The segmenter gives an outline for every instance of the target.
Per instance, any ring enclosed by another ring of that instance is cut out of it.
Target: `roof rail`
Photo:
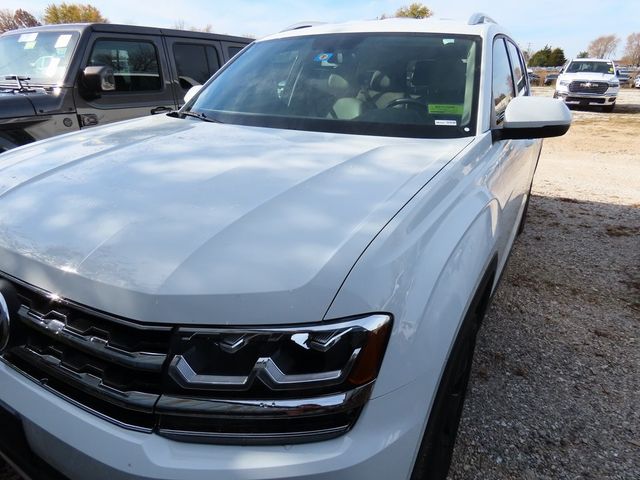
[[[306,22],[301,22],[294,24],[291,25],[280,31],[283,32],[302,29],[320,25],[327,23],[325,22],[310,21]]]
[[[478,12],[471,15],[468,21],[468,25],[475,25],[487,23],[497,23],[497,22],[487,15],[483,13]]]

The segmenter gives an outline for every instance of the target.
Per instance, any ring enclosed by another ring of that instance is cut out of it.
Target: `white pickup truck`
[[[596,105],[602,106],[603,111],[608,112],[613,111],[619,91],[620,85],[615,64],[611,60],[590,58],[571,60],[563,69],[557,80],[554,98],[559,98],[569,105],[579,105],[583,106]]]

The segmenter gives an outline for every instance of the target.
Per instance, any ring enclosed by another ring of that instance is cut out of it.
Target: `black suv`
[[[0,152],[37,140],[83,128],[176,109],[184,103],[184,94],[193,86],[202,84],[226,62],[248,44],[252,39],[207,33],[113,24],[69,24],[38,27],[7,32],[0,36]]]

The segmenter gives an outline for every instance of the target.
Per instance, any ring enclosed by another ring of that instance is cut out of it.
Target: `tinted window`
[[[174,44],[173,49],[180,86],[186,91],[193,86],[204,84],[217,69],[217,57],[213,65],[210,64],[209,57],[207,49],[216,51],[211,47],[199,44]]]
[[[257,42],[248,48],[209,84],[193,105],[193,110],[224,122],[282,128],[362,134],[413,137],[454,137],[474,135],[478,78],[480,70],[480,43],[477,37],[445,34],[350,33],[302,36]]]
[[[494,42],[493,51],[493,77],[492,84],[496,124],[501,123],[504,117],[504,112],[509,102],[514,96],[513,78],[505,44],[503,39],[499,39]]]
[[[507,46],[514,76],[515,83],[517,87],[518,94],[521,94],[526,88],[526,81],[525,74],[526,70],[523,65],[522,58],[518,51],[517,47],[511,42],[507,41]]]
[[[93,47],[88,65],[93,66],[108,66],[113,67],[116,84],[116,92],[130,92],[156,90],[161,89],[161,80],[156,49],[152,43],[124,40],[97,40]]]
[[[231,58],[238,54],[242,49],[241,47],[229,47],[228,50],[230,57]]]
[[[213,46],[207,46],[206,49],[207,55],[207,59],[209,63],[210,75],[213,75],[220,67],[220,63],[217,51]]]

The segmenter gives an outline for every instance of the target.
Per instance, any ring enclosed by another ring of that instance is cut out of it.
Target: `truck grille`
[[[168,369],[180,343],[180,326],[141,324],[94,310],[56,296],[13,278],[0,274],[0,283],[4,293],[8,283],[19,305],[11,316],[11,329],[7,346],[0,353],[0,359],[48,390],[95,415],[125,428],[148,433],[156,433],[179,441],[240,444],[263,443],[298,443],[334,437],[344,433],[354,424],[370,394],[372,383],[348,392],[336,392],[298,401],[273,397],[268,400],[253,400],[246,398],[246,392],[228,396],[182,389],[168,376]],[[290,403],[296,403],[300,408],[290,409]]]
[[[569,91],[573,93],[604,94],[607,90],[609,86],[607,82],[598,82],[576,81],[572,81],[569,86]]]

